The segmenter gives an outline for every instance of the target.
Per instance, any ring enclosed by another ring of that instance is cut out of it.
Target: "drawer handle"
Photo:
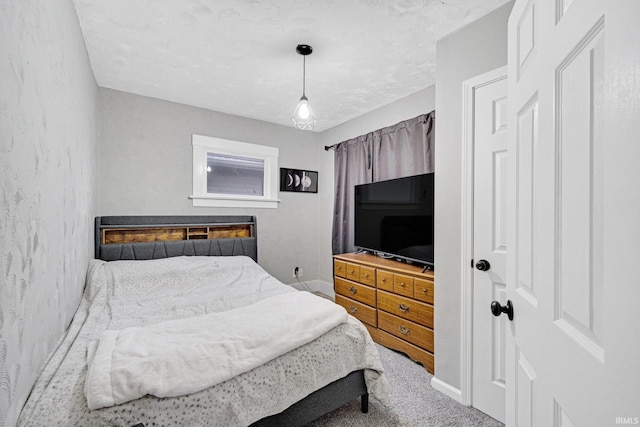
[[[355,272],[355,270],[351,270],[351,272],[349,273],[354,274]]]
[[[410,331],[408,328],[402,325],[400,325],[399,328],[400,332],[404,335],[409,335]]]
[[[343,267],[339,266],[338,265],[337,270],[341,270],[342,268]]]
[[[350,306],[349,309],[349,311],[353,314],[354,314],[359,310],[354,306]]]
[[[405,283],[403,281],[402,283],[401,281],[400,286],[405,287]]]
[[[364,273],[364,275],[367,279],[369,277],[368,273]]]
[[[386,282],[386,278],[382,278],[381,280],[382,282]]]
[[[402,312],[406,312],[411,308],[404,304],[399,304],[399,308]]]
[[[349,288],[349,292],[353,294],[356,294],[357,293],[357,289],[356,288],[352,286],[352,287]]]

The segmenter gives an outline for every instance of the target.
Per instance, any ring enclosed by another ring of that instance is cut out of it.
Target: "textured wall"
[[[461,268],[468,268],[467,264],[462,265],[461,242],[462,224],[461,220],[462,202],[462,85],[463,81],[505,65],[507,61],[507,22],[513,3],[508,3],[477,21],[442,39],[437,43],[436,98],[437,119],[435,160],[437,171],[435,190],[436,205],[435,220],[435,319],[435,369],[437,378],[458,390],[461,383]]]
[[[320,179],[327,173],[319,168],[319,157],[325,154],[317,140],[318,134],[300,131],[293,128],[170,102],[101,88],[99,92],[99,129],[97,192],[97,214],[102,215],[234,215],[256,215],[258,223],[258,255],[260,264],[269,272],[285,283],[295,282],[291,273],[296,265],[303,268],[305,281],[318,278],[317,262],[318,254],[318,222],[320,215],[329,215],[329,211],[320,205],[320,195],[334,190],[319,183],[318,194],[279,192],[280,203],[277,209],[257,208],[253,209],[194,207],[188,196],[192,194],[192,134],[196,134],[270,146],[279,147],[279,167],[303,169],[318,171]]]
[[[0,5],[0,143],[0,327],[0,425],[13,425],[48,354],[61,337],[79,303],[91,250],[90,239],[92,232],[96,111],[96,87],[74,8],[70,0],[32,0],[10,1],[1,0]]]

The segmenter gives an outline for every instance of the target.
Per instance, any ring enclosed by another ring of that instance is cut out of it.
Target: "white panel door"
[[[514,317],[507,331],[507,396],[506,419],[508,426],[611,426],[619,424],[637,424],[640,414],[640,320],[638,305],[640,290],[637,267],[640,260],[640,148],[640,80],[637,75],[640,64],[640,2],[631,0],[516,0],[509,22],[509,124],[508,251],[506,297],[513,303]]]
[[[486,84],[475,86],[473,94],[474,199],[474,225],[473,246],[474,262],[473,285],[473,323],[472,406],[504,423],[505,414],[505,338],[507,318],[492,316],[490,309],[491,302],[496,300],[506,304],[507,202],[506,190],[508,165],[507,150],[507,80],[504,68],[499,72],[499,76]]]

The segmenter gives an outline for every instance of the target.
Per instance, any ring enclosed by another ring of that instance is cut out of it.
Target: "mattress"
[[[266,298],[297,291],[272,277],[250,258],[242,256],[229,257],[180,257],[143,261],[91,261],[87,277],[87,285],[79,307],[59,346],[51,355],[36,383],[18,421],[21,426],[59,426],[80,425],[103,426],[131,426],[141,422],[148,426],[218,425],[223,426],[244,426],[270,415],[278,413],[315,391],[353,371],[364,369],[368,392],[384,402],[387,397],[388,387],[376,348],[364,326],[352,318],[311,342],[236,377],[199,392],[171,398],[144,397],[121,405],[95,410],[88,409],[83,389],[87,368],[87,345],[99,338],[104,330],[151,325],[163,321],[225,311],[251,304]]]

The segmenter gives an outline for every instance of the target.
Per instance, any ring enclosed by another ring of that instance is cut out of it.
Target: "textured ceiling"
[[[505,3],[509,0],[142,0],[74,0],[95,76],[99,86],[172,101],[289,126],[291,115],[302,93],[302,57],[294,51],[297,44],[310,44],[315,51],[306,60],[306,93],[318,120],[315,131],[325,130],[425,88],[435,83],[435,41]]]

